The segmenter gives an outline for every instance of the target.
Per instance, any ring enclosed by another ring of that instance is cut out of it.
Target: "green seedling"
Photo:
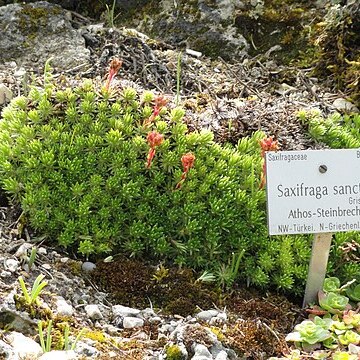
[[[49,352],[51,349],[52,338],[51,334],[52,326],[52,320],[50,320],[48,324],[47,329],[46,339],[45,341],[42,325],[42,321],[39,321],[38,324],[38,330],[39,334],[40,342],[41,347],[44,353],[47,352]]]
[[[37,253],[37,249],[36,247],[32,247],[30,255],[28,262],[29,271],[31,270],[35,262]]]
[[[64,350],[75,350],[77,342],[79,341],[86,331],[86,328],[82,328],[80,332],[78,334],[74,342],[73,342],[70,347],[69,338],[70,326],[66,323],[64,330]]]
[[[46,277],[42,274],[40,274],[36,279],[33,285],[30,294],[26,287],[23,277],[21,276],[18,278],[25,300],[28,305],[31,305],[35,303],[38,303],[38,297],[42,291],[44,287],[48,284],[46,281],[41,281]]]

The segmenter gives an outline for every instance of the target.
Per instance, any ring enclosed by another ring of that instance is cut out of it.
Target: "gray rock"
[[[359,113],[359,109],[351,102],[343,98],[337,98],[333,103],[333,105],[337,110],[347,112],[352,112]]]
[[[0,323],[6,325],[13,330],[24,333],[33,334],[37,333],[37,322],[30,318],[27,313],[23,312],[16,312],[6,308],[2,307],[0,310]]]
[[[140,314],[141,312],[141,311],[137,309],[124,306],[120,305],[115,305],[113,306],[112,307],[112,312],[114,317],[119,317],[119,316],[123,317],[130,316],[136,316]]]
[[[175,331],[174,327],[169,324],[164,324],[157,330],[161,333],[173,333]]]
[[[119,328],[110,324],[106,324],[103,326],[103,330],[107,333],[112,336],[116,336],[119,335],[119,330],[120,332]]]
[[[355,344],[349,344],[348,347],[350,354],[358,355],[359,357],[360,353],[360,346],[356,346]]]
[[[210,319],[209,324],[212,325],[222,324],[226,322],[227,320],[227,316],[225,312],[220,312],[218,315]]]
[[[140,316],[145,319],[149,319],[156,316],[156,314],[152,308],[146,308],[141,311]]]
[[[20,245],[15,254],[15,258],[16,257],[20,259],[26,260],[28,256],[28,250],[32,248],[33,246],[32,244],[26,243],[22,243],[24,244]]]
[[[7,270],[13,273],[17,270],[19,265],[19,261],[18,260],[12,259],[10,258],[5,261],[5,266],[6,270]]]
[[[210,347],[209,351],[210,351],[214,359],[221,360],[223,360],[228,359],[231,354],[229,355],[228,351],[229,349],[224,347],[220,341],[217,341],[214,345]]]
[[[43,247],[39,247],[37,251],[38,254],[41,255],[46,255],[47,253],[47,249]]]
[[[21,78],[23,78],[26,74],[26,70],[24,68],[21,68],[17,69],[14,73],[14,77]]]
[[[172,0],[159,0],[156,4],[156,11],[149,12],[148,6],[145,13],[140,1],[133,2],[125,1],[121,1],[127,5],[118,4],[120,12],[130,11],[137,14],[141,18],[146,14],[147,18],[146,22],[136,19],[131,25],[144,32],[153,34],[167,43],[174,44],[185,44],[188,52],[190,47],[191,56],[203,54],[210,56],[221,56],[226,58],[233,57],[238,57],[242,58],[247,55],[248,43],[237,27],[236,23],[241,1],[230,1],[228,0],[185,2],[181,4]]]
[[[125,317],[123,320],[123,328],[128,329],[134,328],[137,327],[142,327],[144,324],[144,320],[136,317]]]
[[[208,310],[202,311],[195,315],[198,320],[209,321],[210,321],[210,319],[218,315],[220,311],[212,309],[214,310]]]
[[[76,360],[78,357],[74,350],[63,351],[57,350],[52,350],[52,351],[45,353],[37,360]]]
[[[99,305],[90,304],[92,305],[87,305],[85,306],[85,310],[87,314],[88,317],[92,320],[98,320],[103,318],[103,316],[98,306]]]
[[[56,299],[56,310],[57,314],[64,316],[72,316],[74,312],[74,310],[72,306],[66,302],[64,298],[59,296]]]
[[[5,85],[4,84],[0,84],[0,105],[2,105],[6,103],[12,99],[13,97],[12,91]]]
[[[25,336],[21,333],[13,331],[9,334],[5,336],[5,340],[12,346],[14,351],[21,359],[32,358],[37,359],[43,352],[40,345],[32,339]]]
[[[161,323],[162,321],[161,317],[157,316],[155,316],[151,318],[150,317],[149,322],[154,324],[155,323]]]
[[[215,360],[227,360],[228,358],[226,351],[223,350],[221,351],[216,355]]]
[[[196,344],[192,347],[194,347],[194,356],[190,359],[195,360],[212,360],[212,356],[207,347],[202,344]]]
[[[2,33],[0,39],[0,62],[16,59],[17,64],[43,67],[45,61],[53,56],[52,65],[59,69],[66,70],[82,64],[89,64],[90,51],[85,48],[85,41],[80,32],[72,28],[70,20],[69,13],[57,5],[53,5],[43,1],[29,4],[10,4],[6,6],[0,7],[0,26]]]
[[[78,341],[75,349],[76,353],[83,356],[96,358],[99,354],[100,354],[98,350],[92,346],[89,345],[82,341]]]
[[[96,264],[95,264],[91,262],[84,262],[82,265],[82,271],[86,272],[90,272],[94,270],[96,268]]]

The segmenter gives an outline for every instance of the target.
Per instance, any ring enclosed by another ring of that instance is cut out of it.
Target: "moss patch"
[[[145,308],[150,306],[150,301],[155,308],[160,308],[169,313],[183,315],[185,316],[194,313],[197,305],[204,308],[208,308],[212,307],[214,302],[218,302],[219,296],[217,290],[195,281],[194,275],[192,271],[188,269],[169,268],[166,276],[159,276],[158,272],[155,267],[149,266],[136,260],[123,259],[108,263],[102,262],[98,264],[93,276],[93,280],[103,288],[111,293],[114,300],[118,303],[129,306],[141,308]]]

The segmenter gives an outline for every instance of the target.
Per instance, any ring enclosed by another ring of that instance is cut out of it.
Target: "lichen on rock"
[[[4,29],[0,41],[0,61],[10,61],[15,59],[18,64],[43,67],[42,66],[49,57],[54,56],[53,65],[64,70],[88,62],[90,54],[89,50],[85,48],[85,41],[79,32],[72,27],[70,14],[59,6],[50,4],[44,1],[28,4],[10,4],[6,6],[0,7],[0,28]]]

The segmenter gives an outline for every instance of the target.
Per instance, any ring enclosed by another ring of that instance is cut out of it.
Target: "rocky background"
[[[85,78],[104,79],[110,58],[117,56],[123,60],[123,66],[117,78],[119,83],[174,96],[177,92],[177,73],[180,72],[180,99],[187,112],[186,118],[190,128],[210,128],[215,132],[217,141],[236,143],[240,138],[260,129],[279,140],[282,150],[316,148],[323,147],[308,137],[305,125],[299,122],[296,113],[299,109],[318,109],[324,116],[336,110],[341,112],[358,111],[359,101],[360,5],[355,1],[305,1],[151,0],[106,2],[65,0],[16,3],[0,0],[0,109],[12,98],[28,92],[30,86],[40,82],[45,61],[50,58],[56,81],[71,86]],[[0,221],[0,359],[78,359],[82,358],[115,359],[165,359],[222,360],[239,358],[236,353],[242,353],[244,358],[264,359],[286,350],[285,336],[301,313],[300,308],[283,298],[269,298],[248,293],[236,302],[232,309],[215,307],[211,303],[200,309],[200,301],[191,313],[174,312],[170,315],[152,307],[150,298],[148,307],[128,307],[113,301],[110,294],[103,293],[93,277],[96,265],[49,246],[22,226],[21,214],[2,195]],[[49,308],[58,316],[71,322],[74,333],[69,334],[72,342],[83,327],[88,329],[86,336],[82,336],[74,350],[42,353],[37,333],[37,323],[24,308],[16,308],[14,295],[22,295],[17,277],[21,274],[30,286],[41,272],[48,281],[42,304],[33,311]],[[110,272],[118,261],[98,263],[103,271]],[[36,263],[29,267],[30,251],[35,245],[37,249]],[[237,329],[224,336],[218,329]]]

